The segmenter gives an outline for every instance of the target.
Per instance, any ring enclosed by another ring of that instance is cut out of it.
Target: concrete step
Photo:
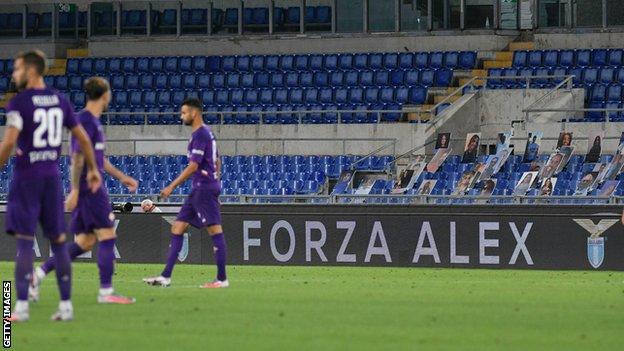
[[[485,69],[476,69],[471,71],[471,77],[485,77],[488,75],[488,71]]]
[[[432,114],[423,112],[422,113],[414,112],[410,112],[408,113],[407,114],[407,120],[410,121],[427,121],[431,119],[432,118]]]
[[[495,60],[502,61],[512,61],[513,59],[513,52],[509,51],[505,51],[503,52],[496,52],[495,56]]]
[[[484,86],[485,84],[485,80],[478,79],[473,82],[473,84],[476,86]],[[460,80],[460,85],[462,85],[462,86],[470,81],[470,78],[465,78]]]
[[[67,58],[79,58],[88,57],[89,54],[88,49],[89,48],[76,48],[72,49],[67,49]]]
[[[48,69],[46,74],[49,75],[56,76],[61,75],[65,75],[66,71],[65,67],[53,67]]]
[[[535,46],[536,45],[532,42],[513,42],[509,44],[509,51],[528,50],[534,50]]]
[[[506,68],[511,67],[512,63],[512,61],[501,61],[496,60],[492,61],[485,61],[483,65],[484,70],[485,69],[496,68]]]
[[[446,99],[448,95],[438,95],[434,97],[434,103],[437,104],[441,102],[445,99]],[[445,102],[452,103],[458,100],[463,96],[459,94],[457,95],[453,95]]]

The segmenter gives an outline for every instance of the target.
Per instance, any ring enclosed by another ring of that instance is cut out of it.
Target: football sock
[[[33,241],[25,239],[17,239],[17,248],[15,270],[15,278],[17,293],[17,299],[23,301],[28,301],[28,292],[33,266],[33,259],[34,255],[33,246]]]
[[[225,240],[223,232],[212,236],[211,237],[213,244],[213,248],[215,256],[215,259],[217,267],[217,280],[221,281],[225,281],[227,279],[226,274],[226,249],[227,249]]]
[[[54,254],[56,260],[55,264],[57,281],[59,287],[60,295],[60,299],[64,301],[71,299],[71,261],[67,247],[64,243],[52,243],[52,250]]]
[[[167,262],[165,268],[161,274],[163,277],[170,278],[172,274],[172,271],[177,260],[178,256],[183,244],[183,235],[176,235],[172,233],[170,236],[170,244],[168,254]]]
[[[72,242],[68,247],[69,255],[71,262],[77,257],[81,255],[86,252],[75,242]],[[43,264],[39,267],[47,274],[55,269],[56,261],[55,256],[50,258]]]
[[[103,289],[112,288],[112,278],[114,271],[114,262],[115,258],[114,253],[114,247],[116,240],[115,238],[110,239],[99,242],[98,257],[98,263],[100,278],[100,288]]]

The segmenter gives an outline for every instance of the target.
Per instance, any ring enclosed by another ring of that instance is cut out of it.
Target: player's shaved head
[[[196,98],[188,98],[184,100],[181,106],[181,119],[185,125],[192,125],[194,120],[198,117],[201,121],[202,115],[202,104],[200,100]]]
[[[110,90],[109,84],[107,80],[103,78],[99,77],[91,77],[85,81],[84,85],[87,98],[90,101],[98,100],[106,93]]]
[[[39,79],[46,73],[46,58],[44,53],[38,50],[24,52],[17,55],[14,62],[14,69],[12,74],[12,78],[18,90],[22,90],[25,89],[29,81],[33,81],[35,79]]]

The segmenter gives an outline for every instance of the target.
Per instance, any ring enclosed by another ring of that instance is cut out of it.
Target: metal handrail
[[[381,151],[386,149],[391,146],[393,147],[393,158],[396,153],[396,145],[397,141],[396,139],[392,141],[392,142],[382,146],[359,159],[352,163],[350,167],[351,170],[355,170],[355,166],[365,160],[371,157]]]
[[[571,92],[573,85],[572,86],[573,80],[576,76],[574,75],[570,75],[561,82],[551,89],[545,94],[531,104],[526,108],[521,111],[525,113],[525,122],[528,122],[529,118],[529,112],[535,112],[534,108],[548,97],[552,96],[553,94],[565,85],[567,91]]]

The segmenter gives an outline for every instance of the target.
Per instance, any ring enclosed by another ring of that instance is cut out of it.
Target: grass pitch
[[[31,322],[13,325],[13,349],[18,350],[243,350],[592,350],[617,350],[624,344],[624,272],[573,272],[387,268],[273,267],[229,266],[230,288],[219,290],[198,289],[199,284],[214,278],[214,267],[178,264],[175,269],[171,288],[150,287],[143,284],[141,278],[159,273],[163,265],[119,264],[114,280],[117,291],[137,298],[137,304],[129,306],[97,305],[96,298],[98,283],[97,266],[92,263],[74,264],[74,293],[75,321],[68,323],[54,323],[48,320],[57,305],[58,294],[54,276],[49,276],[43,284],[41,302],[31,305]],[[13,273],[13,264],[4,262],[0,264],[0,278],[9,279]]]

